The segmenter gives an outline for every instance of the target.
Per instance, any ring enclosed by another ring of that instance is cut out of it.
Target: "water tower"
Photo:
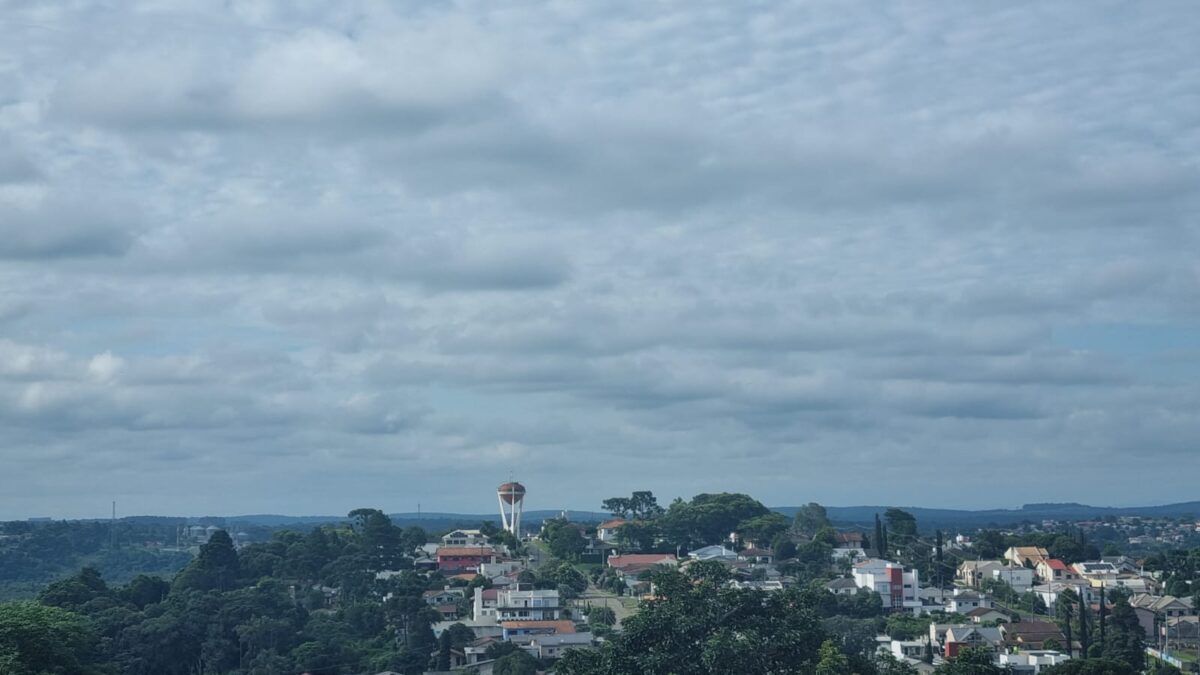
[[[503,528],[518,537],[520,536],[520,523],[523,507],[523,501],[526,490],[520,483],[511,481],[502,484],[497,489],[497,493],[500,510],[500,514],[502,518]]]

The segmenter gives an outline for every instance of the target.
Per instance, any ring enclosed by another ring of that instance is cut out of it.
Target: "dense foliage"
[[[420,597],[422,592],[441,579],[428,580],[413,572],[405,552],[426,539],[423,532],[398,529],[378,510],[354,511],[354,529],[318,528],[306,534],[282,531],[271,541],[235,549],[229,535],[219,530],[201,549],[200,554],[170,582],[143,575],[122,586],[109,586],[97,571],[89,568],[45,587],[37,603],[0,605],[0,660],[0,672],[126,673],[132,675],[189,675],[206,672],[239,675],[308,672],[329,675],[390,669],[403,673],[422,673],[439,647],[430,626],[438,618]],[[71,648],[54,650],[54,658],[76,660],[72,666],[46,662],[41,649],[26,646],[30,634]],[[399,572],[384,580],[375,577],[381,569]]]
[[[119,582],[125,582],[140,574],[173,574],[189,562],[191,554],[161,548],[175,542],[178,521],[142,522],[119,521],[116,525],[102,521],[69,522],[65,521],[41,522],[17,521],[0,523],[0,599],[30,597],[44,584],[88,566],[94,567],[107,578]]]

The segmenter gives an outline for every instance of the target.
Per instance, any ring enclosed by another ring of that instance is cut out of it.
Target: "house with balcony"
[[[501,622],[510,621],[554,621],[560,618],[562,610],[560,604],[559,594],[557,590],[504,590],[498,592],[495,611],[497,620]]]

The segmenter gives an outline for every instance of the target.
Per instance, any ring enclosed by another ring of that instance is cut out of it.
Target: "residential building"
[[[1023,620],[1019,622],[1001,624],[999,628],[1007,645],[1024,651],[1045,649],[1045,643],[1050,640],[1060,646],[1066,645],[1066,638],[1057,624],[1046,621],[1039,621]]]
[[[610,543],[614,541],[619,528],[628,522],[620,518],[615,518],[601,523],[597,528],[597,537],[601,542]]]
[[[1057,651],[1045,650],[1028,650],[1012,653],[1003,653],[999,655],[999,664],[1002,669],[1006,668],[1015,675],[1036,675],[1043,670],[1070,660],[1070,656]]]
[[[1101,561],[1091,561],[1075,563],[1072,568],[1080,577],[1089,581],[1094,586],[1107,585],[1112,586],[1120,574],[1118,567],[1113,563]]]
[[[955,576],[964,584],[977,589],[985,579],[991,578],[992,571],[1005,569],[1005,564],[999,561],[983,560],[963,561],[959,566]]]
[[[558,590],[505,590],[497,592],[496,616],[498,621],[552,621],[560,618],[561,612]]]
[[[754,564],[765,565],[769,565],[773,563],[774,559],[774,555],[771,550],[754,547],[744,549],[736,554],[738,560]]]
[[[553,635],[572,634],[576,632],[574,622],[569,620],[530,620],[526,621],[504,621],[499,623],[502,630],[502,640],[527,644],[537,637]]]
[[[658,565],[678,565],[675,554],[626,554],[610,556],[607,561],[607,565],[627,575],[635,575],[645,570],[650,569]]]
[[[865,548],[865,538],[863,534],[859,532],[839,532],[834,535],[835,540],[833,554],[836,557],[852,557],[861,559],[868,557]]]
[[[442,537],[442,546],[451,547],[478,547],[487,546],[489,542],[488,538],[479,530],[460,529],[449,532]]]
[[[1010,616],[996,609],[980,607],[965,614],[975,623],[979,624],[986,623],[996,623],[1007,622],[1011,620]]]
[[[994,607],[994,602],[988,595],[961,589],[957,589],[954,593],[948,600],[946,604],[946,610],[953,613],[967,614],[979,608],[990,609]]]
[[[437,549],[437,555],[438,569],[443,572],[455,573],[470,572],[477,572],[481,564],[495,562],[495,550],[488,546],[468,547],[460,547],[442,546]]]
[[[1012,587],[1017,593],[1025,593],[1032,589],[1035,581],[1035,570],[1011,564],[1009,564],[997,569],[989,569],[990,577],[994,580],[1003,581]]]
[[[452,588],[448,587],[441,590],[433,590],[425,591],[422,595],[423,600],[429,605],[434,606],[448,604],[455,604],[465,597],[465,590],[462,588]]]
[[[1004,642],[1003,636],[999,628],[985,627],[969,624],[959,624],[946,627],[942,644],[944,658],[954,658],[965,648],[986,649],[994,652],[999,651]],[[936,634],[936,624],[931,624],[931,632]]]
[[[1005,559],[1017,565],[1033,568],[1041,561],[1050,558],[1048,551],[1044,548],[1038,547],[1010,547],[1004,554]]]
[[[1081,578],[1076,570],[1059,559],[1047,558],[1036,563],[1035,569],[1039,578],[1047,582],[1060,581],[1067,581]]]
[[[853,577],[858,587],[878,592],[883,600],[883,609],[892,611],[907,610],[919,613],[922,605],[919,595],[919,574],[914,570],[906,570],[901,564],[879,559],[869,559],[855,565],[853,569]]]
[[[563,652],[572,649],[594,649],[594,636],[590,633],[563,633],[565,634],[541,635],[534,637],[526,648],[531,654],[540,659],[555,659],[560,657]]]
[[[717,561],[730,562],[738,560],[739,556],[738,552],[723,545],[711,545],[696,549],[688,553],[688,557],[693,560],[704,561],[716,560]]]
[[[1129,603],[1133,607],[1147,639],[1154,639],[1156,622],[1164,622],[1174,618],[1193,617],[1197,616],[1197,609],[1193,605],[1191,598],[1180,598],[1168,595],[1161,596],[1139,593],[1130,597]]]
[[[836,595],[855,595],[858,590],[858,584],[853,578],[839,578],[831,581],[826,584],[827,591],[828,590]]]
[[[496,619],[496,608],[498,604],[498,595],[500,591],[496,588],[486,589],[477,586],[474,590],[473,605],[473,620],[476,622],[490,622],[495,623]]]

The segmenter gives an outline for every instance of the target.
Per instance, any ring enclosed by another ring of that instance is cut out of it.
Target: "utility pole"
[[[116,501],[112,500],[112,509],[110,525],[110,550],[116,550]]]

